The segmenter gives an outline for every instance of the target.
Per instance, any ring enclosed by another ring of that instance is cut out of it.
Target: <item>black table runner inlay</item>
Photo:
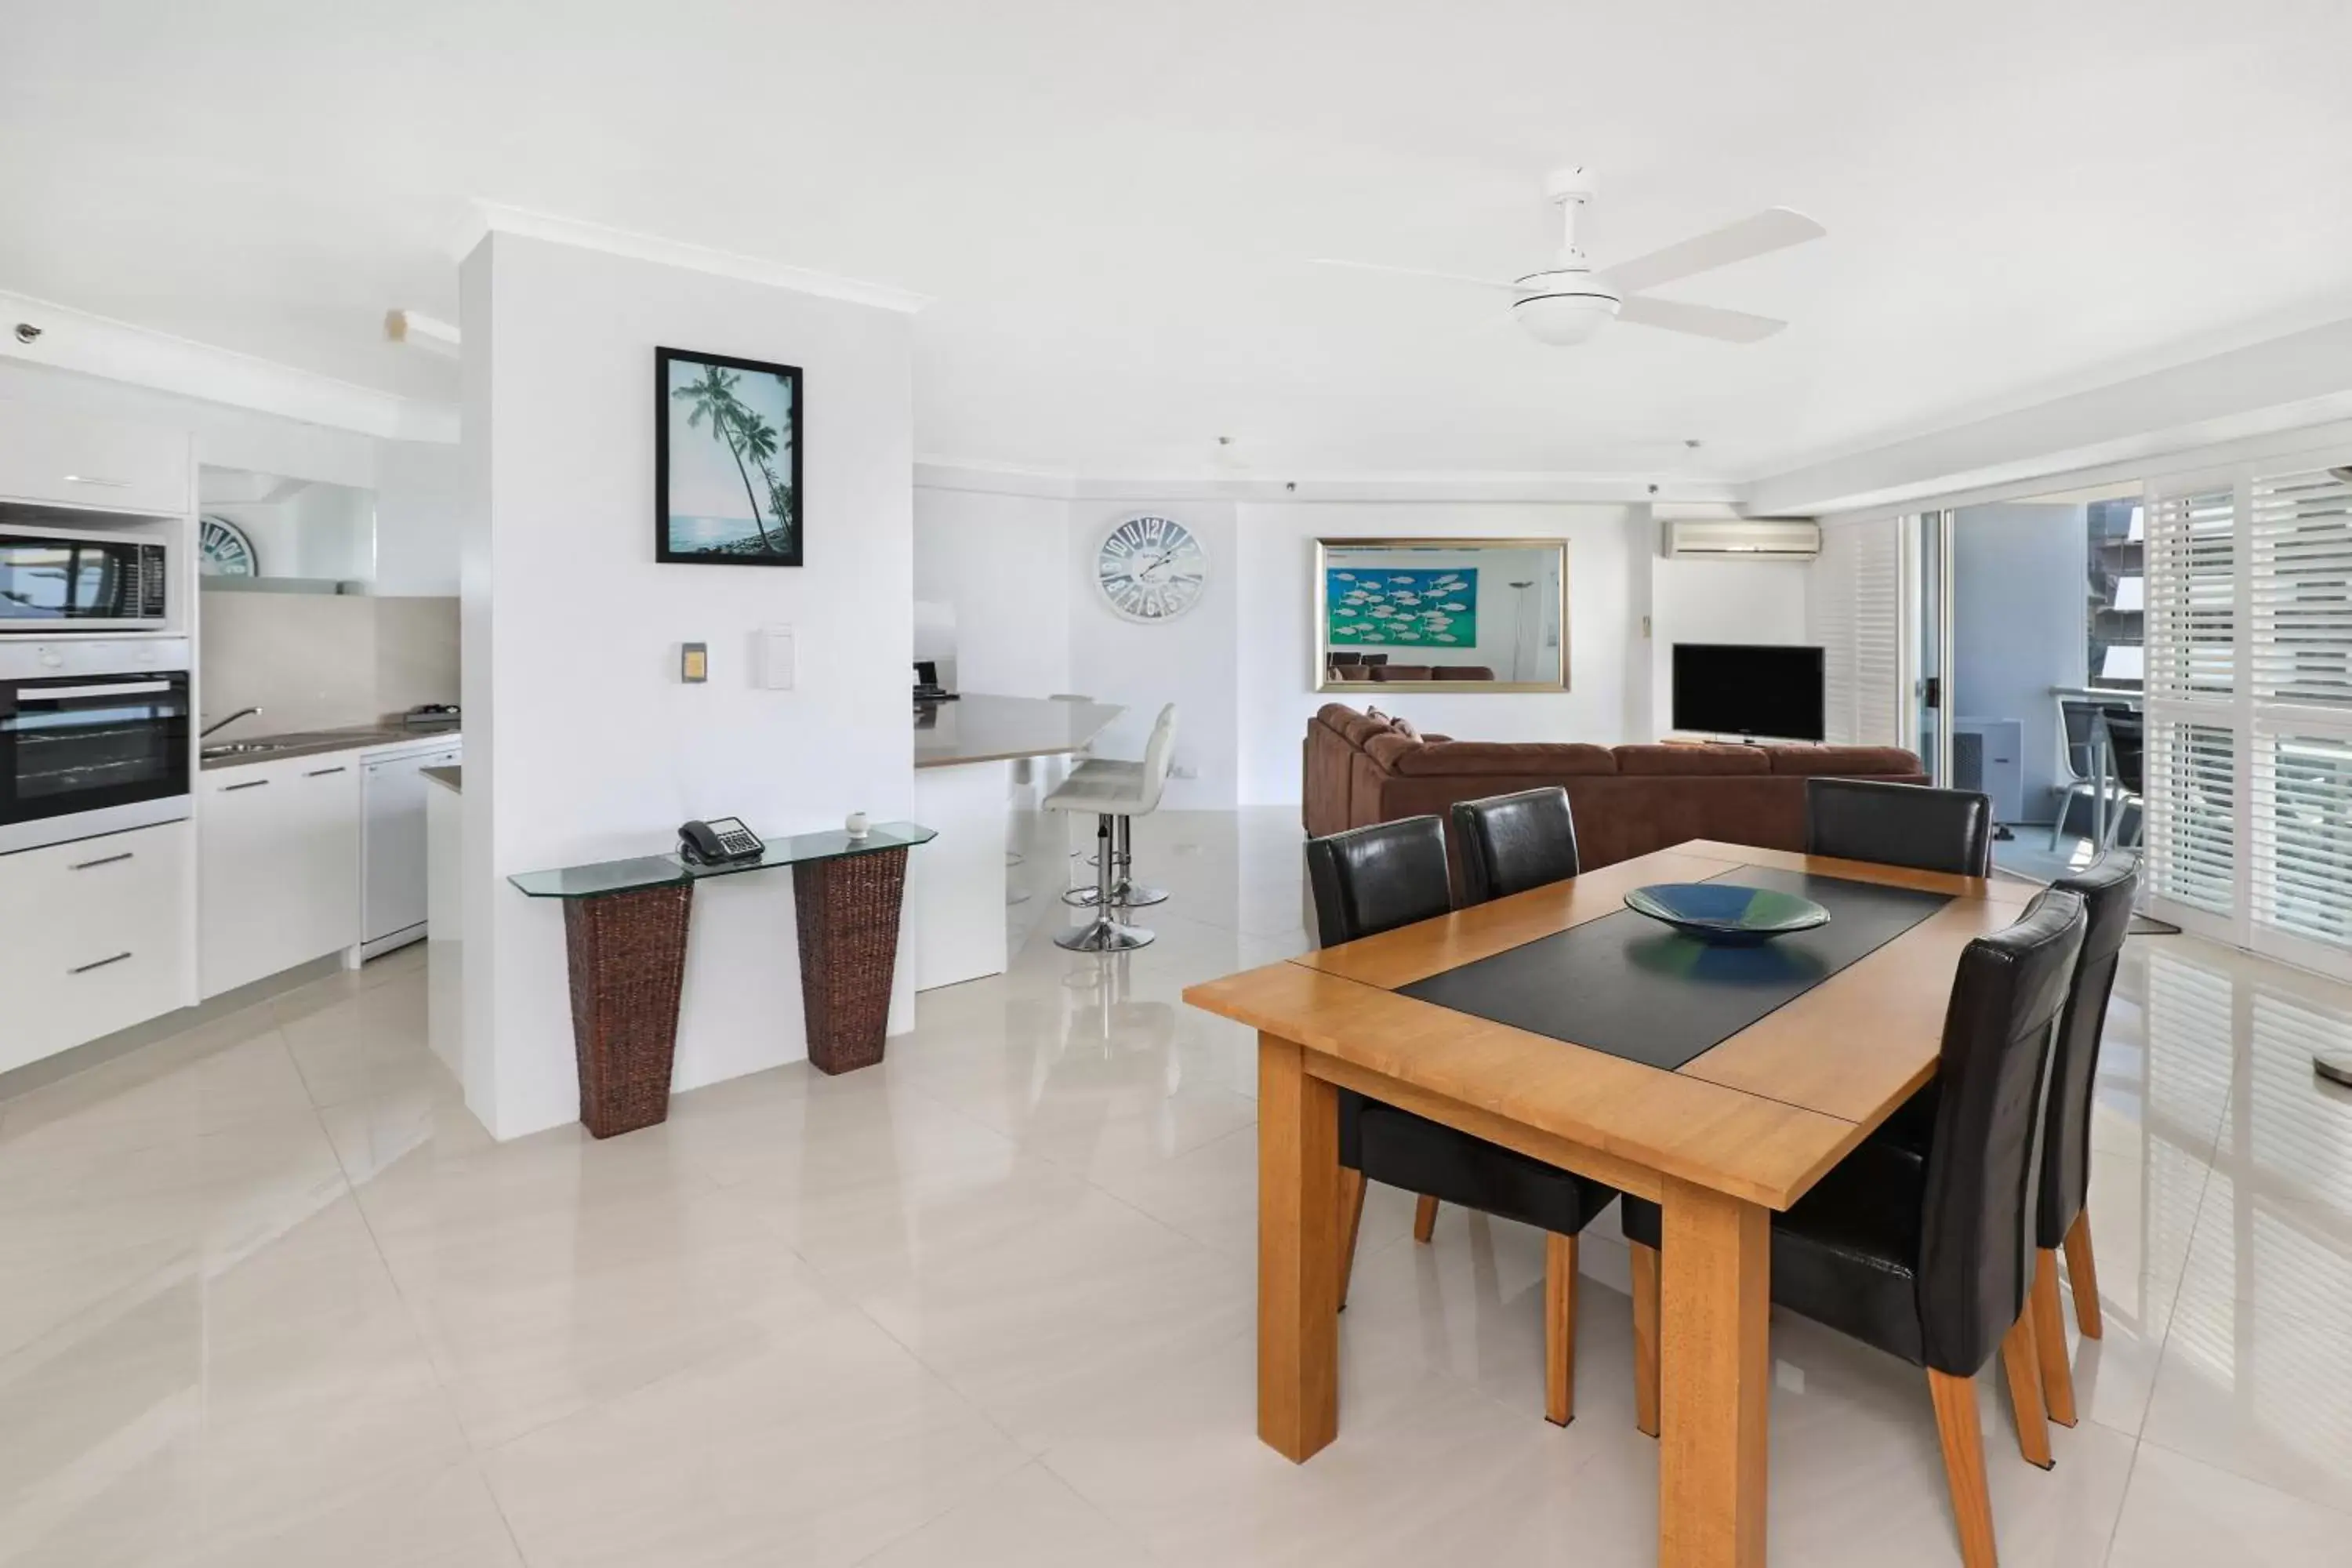
[[[1896,938],[1951,901],[1948,895],[1745,865],[1708,879],[1787,891],[1820,903],[1832,917],[1826,926],[1747,947],[1711,945],[1626,909],[1400,988],[1403,995],[1669,1070],[1677,1068]]]

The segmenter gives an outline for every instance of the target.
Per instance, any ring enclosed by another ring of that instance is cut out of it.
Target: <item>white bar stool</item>
[[[1177,709],[1169,703],[1157,718],[1142,763],[1132,770],[1083,765],[1042,801],[1043,809],[1097,815],[1097,883],[1082,902],[1096,911],[1093,921],[1069,929],[1055,938],[1056,944],[1071,952],[1126,952],[1150,943],[1156,933],[1113,919],[1114,911],[1132,906],[1120,900],[1131,818],[1157,809],[1171,763]],[[1167,897],[1163,890],[1126,886],[1129,891],[1153,895],[1138,902],[1156,902]]]

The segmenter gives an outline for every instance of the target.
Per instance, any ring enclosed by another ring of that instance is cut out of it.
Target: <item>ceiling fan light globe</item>
[[[1514,306],[1514,316],[1522,329],[1537,341],[1551,346],[1572,346],[1589,342],[1618,314],[1622,301],[1616,294],[1594,289],[1579,288],[1531,293],[1520,299]]]

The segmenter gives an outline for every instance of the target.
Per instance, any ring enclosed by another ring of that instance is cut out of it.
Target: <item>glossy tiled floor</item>
[[[1588,1241],[1575,1425],[1559,1431],[1540,1419],[1539,1237],[1449,1209],[1429,1248],[1411,1243],[1407,1199],[1375,1190],[1343,1331],[1343,1436],[1309,1466],[1291,1468],[1252,1436],[1253,1058],[1245,1035],[1181,1006],[1183,982],[1277,958],[1302,944],[1294,819],[1275,812],[1154,818],[1139,833],[1147,874],[1174,889],[1152,949],[1113,962],[1065,956],[1036,931],[1007,977],[930,994],[884,1068],[834,1080],[793,1067],[679,1098],[667,1125],[598,1146],[572,1130],[490,1145],[425,1048],[423,953],[415,949],[0,1107],[0,1563],[68,1564],[969,1564],[1652,1563],[1655,1447],[1633,1433],[1622,1247]],[[1990,1375],[1981,1381],[2003,1562],[2021,1565],[2352,1563],[2352,1098],[2314,1085],[2310,1046],[2352,1040],[2352,994],[2186,939],[2135,940],[2103,1067],[2093,1205],[2109,1331],[2077,1360],[2085,1414],[2046,1475],[2018,1460]],[[1777,1565],[1956,1562],[1927,1394],[1918,1373],[1799,1320],[1776,1318],[1770,1555]],[[1058,879],[1060,853],[1032,842],[1024,876]],[[1041,897],[1016,914],[1049,929],[1059,912]]]

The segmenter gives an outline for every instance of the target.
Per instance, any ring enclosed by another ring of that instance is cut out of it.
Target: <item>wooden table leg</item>
[[[1303,1049],[1297,1044],[1262,1032],[1259,1038],[1258,1431],[1261,1440],[1297,1463],[1305,1461],[1336,1437],[1338,1415],[1338,1273],[1332,1264],[1339,1244],[1338,1103],[1334,1086],[1305,1074]]]
[[[1661,1368],[1660,1568],[1759,1568],[1765,1563],[1769,1392],[1769,1226],[1768,1211],[1756,1205],[1668,1177],[1663,1194]]]

